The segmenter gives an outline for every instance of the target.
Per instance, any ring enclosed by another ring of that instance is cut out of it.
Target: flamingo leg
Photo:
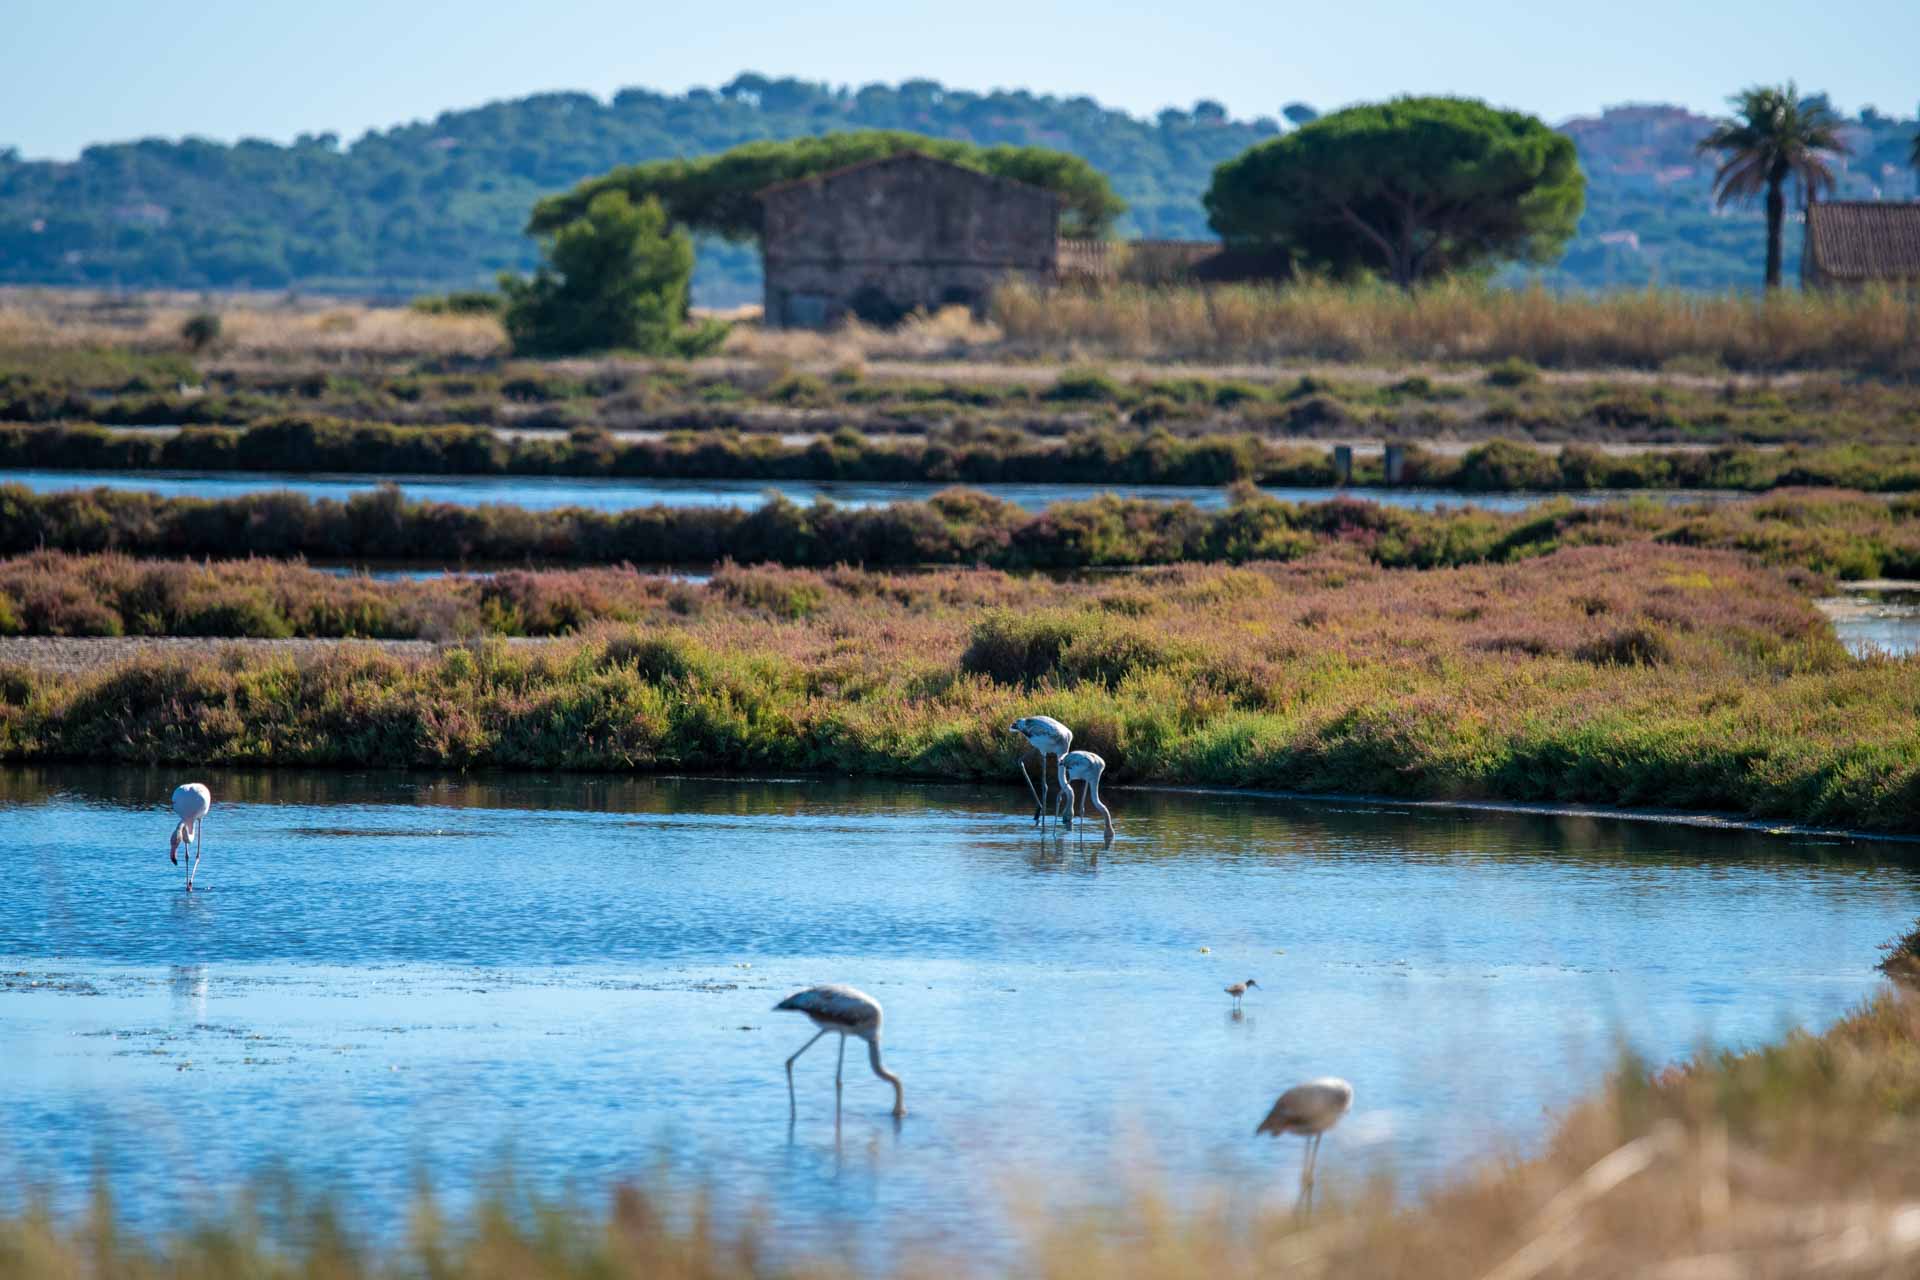
[[[194,825],[193,858],[188,874],[187,889],[191,892],[195,875],[203,853],[203,823],[197,820]]]
[[[790,1116],[797,1112],[797,1103],[795,1097],[793,1079],[793,1065],[796,1060],[824,1035],[828,1033],[828,1028],[821,1028],[815,1035],[790,1057],[786,1061],[786,1071],[789,1084],[790,1102]]]
[[[1035,821],[1039,822],[1042,809],[1042,803],[1039,791],[1035,787],[1033,780],[1027,769],[1023,755],[1019,762],[1019,767],[1033,797],[1035,802]],[[1042,762],[1044,769],[1044,756]]]
[[[836,1070],[836,1093],[842,1092],[844,1067],[844,1057],[847,1037],[843,1032],[840,1038],[838,1062]]]

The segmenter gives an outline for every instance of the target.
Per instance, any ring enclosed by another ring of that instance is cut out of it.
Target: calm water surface
[[[539,1187],[597,1192],[622,1177],[767,1201],[789,1247],[821,1250],[848,1236],[878,1260],[907,1243],[1006,1240],[1011,1195],[1078,1201],[1116,1191],[1121,1162],[1146,1156],[1178,1195],[1238,1178],[1238,1196],[1287,1200],[1300,1152],[1250,1134],[1279,1088],[1320,1073],[1353,1079],[1359,1103],[1323,1148],[1323,1180],[1387,1171],[1418,1183],[1467,1153],[1537,1140],[1551,1110],[1599,1080],[1622,1041],[1657,1060],[1830,1021],[1873,988],[1876,946],[1911,920],[1920,897],[1907,846],[1825,842],[1584,819],[1454,814],[1113,790],[1121,834],[1112,846],[1036,834],[1016,788],[514,776],[459,780],[291,773],[216,774],[201,891],[188,898],[165,856],[171,774],[74,768],[4,773],[9,889],[0,899],[0,1199],[15,1205],[31,1184],[77,1205],[98,1163],[139,1223],[167,1220],[189,1192],[216,1193],[278,1162],[399,1216],[420,1166],[457,1202],[505,1160]],[[849,1053],[844,1113],[835,1125],[831,1042],[799,1061],[799,1117],[790,1127],[782,1061],[812,1034],[804,1019],[769,1008],[796,987],[824,980],[856,983],[885,1003],[888,1061],[905,1077],[910,1115],[895,1127],[889,1090]],[[1237,1019],[1220,987],[1251,975],[1260,981]]]
[[[1837,636],[1855,656],[1865,657],[1873,653],[1903,656],[1920,652],[1920,583],[1904,583],[1880,589],[1850,590],[1844,595],[1823,599],[1816,602],[1833,624]]]
[[[397,485],[409,498],[462,505],[509,504],[530,509],[576,507],[612,512],[647,506],[758,508],[774,492],[805,505],[821,498],[852,508],[926,499],[949,485],[820,482],[632,480],[526,476],[474,477],[146,471],[123,473],[18,470],[0,472],[0,483],[19,483],[36,492],[60,492],[100,487],[151,492],[167,497],[228,497],[287,490],[310,498],[342,500],[374,491],[382,482]],[[1043,484],[974,485],[1029,510],[1108,493],[1170,501],[1189,501],[1206,510],[1226,507],[1229,493],[1225,487]],[[1524,492],[1476,495],[1430,490],[1351,488],[1275,488],[1263,491],[1288,502],[1325,501],[1340,495],[1402,507],[1426,510],[1472,504],[1491,510],[1519,510],[1556,495]],[[1695,501],[1728,495],[1676,490],[1643,495],[1660,502]],[[1588,505],[1637,495],[1607,491],[1568,495],[1575,504]]]

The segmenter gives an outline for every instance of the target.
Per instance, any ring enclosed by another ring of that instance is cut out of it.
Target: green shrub
[[[810,405],[822,403],[828,398],[828,390],[822,380],[812,375],[803,373],[789,373],[774,383],[767,391],[767,398],[781,403]]]
[[[1604,636],[1578,646],[1574,655],[1583,661],[1599,665],[1654,666],[1672,660],[1672,646],[1666,636],[1659,631],[1643,625],[1635,625],[1614,630]]]
[[[1051,387],[1043,395],[1043,399],[1056,402],[1113,402],[1123,394],[1118,384],[1099,369],[1073,368],[1062,372]]]
[[[709,675],[714,665],[714,656],[703,644],[683,631],[636,631],[608,639],[603,650],[603,662],[609,666],[632,666],[644,680],[656,685],[691,680]]]
[[[609,350],[628,350],[659,355],[676,353],[675,336],[688,314],[688,287],[693,265],[692,241],[684,231],[672,227],[661,204],[652,198],[635,206],[623,192],[609,191],[595,197],[581,216],[559,227],[545,244],[543,265],[531,280],[503,274],[500,288],[506,300],[504,323],[517,354],[564,355]]]
[[[484,290],[466,290],[437,294],[421,295],[411,300],[409,307],[416,312],[432,315],[497,315],[505,311],[506,297],[499,292]]]
[[[1484,379],[1489,385],[1505,388],[1521,387],[1539,381],[1540,369],[1530,362],[1518,357],[1510,357],[1489,368]]]
[[[181,336],[195,353],[199,353],[211,348],[220,338],[222,331],[222,323],[218,314],[208,311],[200,311],[188,317],[181,327]]]
[[[1025,614],[997,608],[988,612],[970,631],[969,642],[960,663],[962,670],[1006,684],[1030,687],[1049,680],[1062,684],[1093,682],[1114,686],[1137,672],[1190,660],[1190,651],[1127,619],[1083,611],[1043,610]]]
[[[282,638],[294,635],[294,629],[288,621],[261,592],[238,589],[193,602],[174,620],[174,634],[193,636],[267,638]]]

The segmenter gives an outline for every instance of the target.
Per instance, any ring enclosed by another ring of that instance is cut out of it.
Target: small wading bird
[[[1064,756],[1070,751],[1073,733],[1061,722],[1049,716],[1027,716],[1014,721],[1007,731],[1024,738],[1040,756],[1040,785],[1036,789],[1032,776],[1028,774],[1024,758],[1020,760],[1020,769],[1036,802],[1034,821],[1040,823],[1046,808],[1045,797],[1049,775],[1047,757],[1052,756],[1063,763]]]
[[[1110,812],[1098,797],[1099,783],[1106,767],[1103,758],[1086,750],[1074,750],[1059,758],[1059,781],[1062,794],[1059,801],[1068,811],[1063,821],[1066,827],[1071,828],[1073,819],[1081,810],[1081,803],[1071,784],[1075,781],[1082,783],[1085,794],[1085,807],[1099,814],[1104,821],[1105,839],[1110,842],[1114,836],[1114,827]]]
[[[1244,981],[1232,984],[1224,988],[1225,992],[1233,998],[1234,1005],[1238,1007],[1247,991],[1257,986],[1256,980],[1251,977]]]
[[[171,837],[169,851],[170,862],[178,866],[180,862],[179,849],[183,843],[189,846],[190,861],[188,865],[187,891],[192,892],[194,878],[203,850],[202,823],[211,806],[210,790],[202,783],[189,783],[177,787],[172,794],[171,806],[178,819]]]
[[[1318,1147],[1324,1133],[1334,1127],[1351,1108],[1354,1096],[1353,1086],[1343,1078],[1325,1077],[1295,1086],[1285,1091],[1256,1129],[1256,1135],[1264,1133],[1278,1137],[1297,1132],[1307,1139],[1306,1157],[1302,1172],[1301,1185],[1303,1197],[1312,1187]]]
[[[832,984],[811,987],[796,993],[775,1006],[775,1011],[796,1011],[805,1014],[820,1031],[786,1061],[790,1100],[790,1116],[797,1113],[793,1079],[793,1063],[826,1033],[837,1032],[840,1036],[839,1066],[836,1071],[836,1108],[841,1094],[847,1036],[855,1036],[867,1041],[871,1067],[875,1075],[891,1084],[895,1094],[893,1116],[898,1117],[905,1115],[903,1086],[900,1078],[882,1065],[880,1043],[882,1012],[880,1004],[871,997],[849,986]]]

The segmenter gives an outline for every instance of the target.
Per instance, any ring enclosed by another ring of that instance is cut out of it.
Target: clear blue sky
[[[723,83],[742,69],[849,85],[926,76],[958,87],[1080,94],[1141,114],[1212,97],[1238,116],[1274,114],[1282,103],[1302,99],[1323,108],[1406,92],[1467,93],[1556,121],[1622,101],[1669,101],[1717,112],[1726,94],[1744,84],[1793,78],[1850,111],[1866,104],[1911,116],[1920,102],[1920,0],[1851,0],[1818,4],[1771,0],[1362,0],[1298,3],[981,0],[925,6],[894,0],[741,0],[693,5],[608,0],[443,4],[358,0],[287,4],[258,0],[0,0],[5,69],[0,76],[0,142],[33,157],[72,158],[84,144],[144,136],[291,139],[296,133],[332,130],[344,138],[454,108],[541,90],[583,90],[602,96],[634,84],[671,92]]]

